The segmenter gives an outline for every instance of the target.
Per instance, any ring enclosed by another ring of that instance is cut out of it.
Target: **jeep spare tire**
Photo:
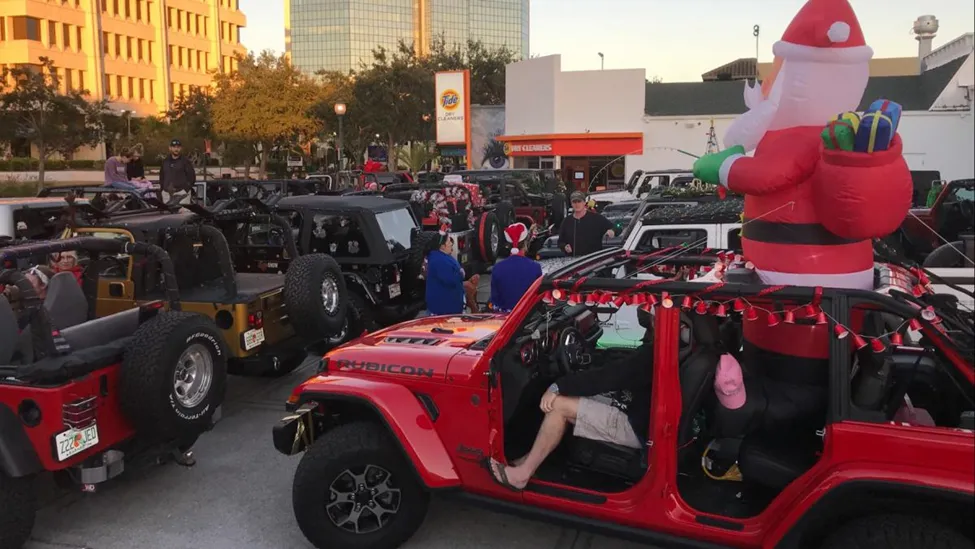
[[[505,229],[516,221],[514,208],[510,202],[505,201],[497,203],[494,212],[499,226],[499,230],[503,233]],[[509,256],[511,247],[506,241],[499,241],[496,251],[496,258],[504,258]]]
[[[207,430],[212,424],[212,417],[223,401],[226,388],[228,352],[220,330],[210,319],[199,314],[186,312],[163,312],[139,327],[126,349],[119,376],[120,402],[123,412],[141,434],[156,438],[189,440]]]
[[[552,196],[550,207],[551,207],[551,216],[548,221],[548,225],[553,225],[556,232],[560,230],[562,224],[566,217],[567,211],[567,202],[564,194],[557,193]]]
[[[425,293],[425,285],[421,279],[424,273],[423,269],[425,259],[429,252],[438,247],[439,233],[430,231],[415,231],[411,236],[411,247],[409,251],[405,273],[406,279],[414,290],[410,293],[415,297],[422,297]]]
[[[475,234],[477,246],[477,256],[480,260],[489,264],[493,264],[497,258],[499,249],[501,229],[500,229],[497,218],[493,212],[483,212],[475,223]]]
[[[333,258],[324,254],[309,254],[297,258],[290,264],[286,273],[283,293],[287,310],[291,323],[299,337],[311,341],[318,341],[340,332],[346,324],[348,293],[340,267]]]

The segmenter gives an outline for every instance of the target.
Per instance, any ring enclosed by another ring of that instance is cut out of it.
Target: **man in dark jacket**
[[[603,237],[611,237],[615,235],[612,223],[599,213],[588,211],[584,194],[578,190],[569,195],[573,213],[566,218],[561,225],[559,235],[559,247],[569,256],[584,256],[603,249]]]
[[[192,190],[195,182],[195,171],[191,161],[182,155],[182,147],[179,139],[173,139],[170,144],[170,155],[163,160],[160,172],[159,181],[161,190],[171,196],[176,193],[187,193]]]
[[[530,452],[510,465],[504,465],[492,459],[489,463],[494,480],[507,488],[520,491],[525,487],[539,466],[559,444],[568,425],[574,424],[572,435],[640,449],[646,442],[649,431],[649,412],[653,371],[653,331],[650,319],[640,319],[647,330],[642,345],[625,357],[605,366],[563,376],[550,386],[541,398],[540,407],[545,416]]]

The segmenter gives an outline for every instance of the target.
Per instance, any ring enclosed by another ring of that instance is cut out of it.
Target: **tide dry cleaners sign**
[[[505,148],[506,154],[510,155],[514,154],[543,153],[550,153],[553,151],[553,147],[551,143],[536,143],[530,144],[506,143]]]
[[[436,85],[436,120],[437,142],[441,144],[466,144],[467,122],[466,118],[468,97],[467,88],[467,79],[464,71],[437,73],[435,77]]]

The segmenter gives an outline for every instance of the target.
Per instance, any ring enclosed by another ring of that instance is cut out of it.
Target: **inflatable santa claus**
[[[824,128],[847,111],[857,111],[867,84],[873,50],[867,45],[855,13],[847,0],[808,0],[772,49],[776,57],[773,69],[760,87],[746,84],[745,103],[749,110],[733,122],[725,137],[726,150],[700,158],[694,165],[694,176],[745,197],[742,243],[744,253],[765,284],[871,289],[873,285],[873,259],[872,238],[885,236],[898,228],[911,205],[912,183],[895,123],[882,147],[875,131],[866,150],[824,146]],[[762,319],[745,323],[745,342],[777,355],[818,359],[827,358],[829,332],[822,326],[782,325],[772,328]],[[871,121],[883,132],[893,114],[880,112]]]

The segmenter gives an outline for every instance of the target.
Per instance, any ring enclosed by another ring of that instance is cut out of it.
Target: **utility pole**
[[[759,48],[760,26],[755,24],[753,27],[753,36],[755,37],[756,55],[756,73],[757,71],[757,64],[759,60]]]
[[[599,52],[598,55],[600,57],[601,61],[601,70],[604,70],[604,54],[601,52]]]

